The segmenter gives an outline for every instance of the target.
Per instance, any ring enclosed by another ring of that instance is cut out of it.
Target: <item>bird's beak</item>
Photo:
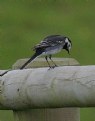
[[[70,54],[69,49],[68,51],[69,56]]]
[[[69,55],[70,55],[70,53],[68,49],[66,49]]]

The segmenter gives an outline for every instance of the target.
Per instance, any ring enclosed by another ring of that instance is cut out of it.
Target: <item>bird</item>
[[[52,55],[57,53],[61,51],[61,50],[65,50],[69,53],[67,54],[70,54],[70,50],[72,46],[72,42],[71,41],[68,37],[61,35],[50,35],[46,37],[41,41],[41,42],[33,47],[33,51],[35,51],[35,53],[31,56],[33,57],[29,57],[31,58],[21,66],[20,69],[24,69],[29,63],[38,57],[44,55],[50,69],[51,68],[57,67],[56,63],[52,60]],[[50,59],[54,65],[55,66],[51,66],[48,60],[49,59]]]
[[[38,57],[42,55],[44,55],[47,62],[50,68],[52,68],[57,67],[57,66],[53,60],[52,59],[52,55],[57,53],[64,49],[65,50],[69,53],[67,54],[70,54],[70,50],[72,46],[72,42],[71,41],[68,37],[61,35],[50,35],[46,37],[41,41],[41,42],[33,47],[33,51],[35,51],[35,53],[31,56],[33,57],[29,57],[31,58],[23,64],[20,68],[20,70],[24,69],[29,63]],[[48,58],[53,62],[54,66],[51,66],[48,60]],[[8,70],[4,72],[5,73],[0,74],[0,76],[3,76],[8,72],[12,70]]]

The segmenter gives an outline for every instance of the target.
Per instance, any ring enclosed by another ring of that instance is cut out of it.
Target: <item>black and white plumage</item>
[[[52,35],[50,36],[46,36],[48,37],[44,38],[44,40],[40,42],[40,43],[35,46],[34,47],[33,49],[35,52],[33,56],[19,69],[21,69],[26,68],[24,67],[32,61],[39,56],[44,55],[45,55],[45,58],[50,68],[52,67],[52,65],[51,67],[48,61],[48,57],[54,64],[54,67],[57,66],[53,61],[51,57],[53,56],[51,55],[59,52],[63,49],[64,49],[69,52],[72,46],[72,44],[69,38],[67,37],[66,37],[59,35]]]
[[[70,50],[72,46],[72,44],[69,38],[67,37],[66,37],[59,35],[52,35],[50,36],[46,36],[48,37],[44,38],[44,40],[40,42],[40,43],[35,46],[34,46],[33,50],[35,51],[34,55],[23,65],[22,66],[20,69],[24,69],[25,67],[26,66],[32,61],[39,56],[44,55],[45,55],[45,58],[50,68],[57,66],[53,61],[51,57],[53,56],[51,55],[59,52],[63,49],[64,49],[69,53]],[[50,66],[49,62],[48,61],[48,57],[54,64],[54,66]],[[8,70],[8,71],[3,72],[5,73],[0,74],[0,76],[2,76],[6,74],[8,72],[12,70]]]

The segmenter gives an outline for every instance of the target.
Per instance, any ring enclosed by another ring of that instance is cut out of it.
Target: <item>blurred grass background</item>
[[[46,0],[0,0],[0,69],[6,69],[11,68],[12,65],[17,59],[30,57],[33,53],[31,50],[32,47],[39,42],[45,37],[48,35],[55,34],[61,34],[67,36],[72,40],[73,46],[71,53],[71,56],[79,61],[81,65],[91,65],[95,64],[95,0]],[[95,121],[95,109],[93,108],[85,108],[81,109],[81,121]],[[13,121],[13,118],[12,111],[0,111],[0,121]],[[55,55],[58,57],[69,57],[67,53],[65,52],[60,52],[62,53]]]

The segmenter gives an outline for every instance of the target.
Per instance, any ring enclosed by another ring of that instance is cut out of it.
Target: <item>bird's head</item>
[[[72,43],[70,39],[66,37],[65,40],[65,45],[64,43],[63,49],[65,49],[68,53],[69,54],[70,54],[70,50],[72,46]]]

